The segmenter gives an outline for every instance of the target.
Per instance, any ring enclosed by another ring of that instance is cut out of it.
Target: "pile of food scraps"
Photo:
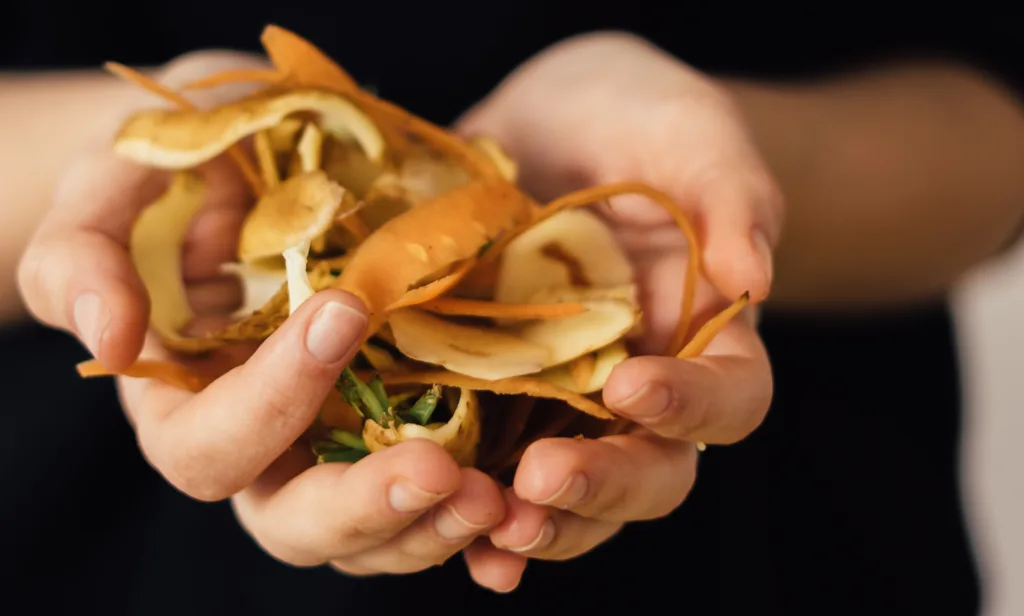
[[[354,461],[405,440],[424,437],[440,444],[460,463],[497,474],[514,469],[528,444],[552,436],[595,437],[630,429],[600,403],[602,387],[616,365],[631,356],[629,340],[643,326],[634,268],[603,219],[587,207],[621,194],[638,193],[666,208],[687,238],[690,251],[679,323],[663,354],[694,358],[748,301],[747,294],[692,332],[695,287],[701,266],[698,239],[689,221],[664,193],[638,182],[588,188],[542,205],[516,186],[517,165],[494,140],[483,137],[466,140],[366,91],[314,45],[285,29],[268,25],[261,39],[274,68],[222,72],[173,92],[124,66],[109,63],[109,70],[171,101],[175,107],[147,109],[128,118],[113,144],[120,157],[175,174],[166,192],[140,214],[131,236],[131,255],[151,299],[151,325],[168,351],[188,357],[266,339],[305,301],[321,289],[338,288],[359,296],[370,312],[370,324],[357,358],[338,376],[336,397],[331,395],[305,437],[320,463]],[[243,283],[245,301],[229,325],[202,335],[183,334],[194,318],[180,270],[182,242],[208,190],[196,168],[225,153],[235,161],[251,189],[253,204],[239,232],[237,261],[221,265]],[[212,381],[175,361],[140,360],[118,375],[154,379],[198,393]],[[189,101],[187,92],[232,83],[259,84],[253,95],[202,110]],[[82,376],[114,375],[93,359],[78,366]]]

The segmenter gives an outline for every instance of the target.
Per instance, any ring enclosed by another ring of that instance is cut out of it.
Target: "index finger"
[[[119,159],[105,143],[83,154],[65,174],[56,191],[53,206],[34,236],[21,260],[18,273],[19,286],[27,307],[38,320],[48,325],[75,333],[95,357],[112,370],[124,369],[138,356],[143,344],[149,312],[145,289],[132,264],[127,247],[134,221],[142,209],[158,197],[168,185],[168,174]],[[207,201],[230,207],[242,207],[245,193],[234,188],[242,185],[237,177],[224,177],[234,171],[229,165],[214,163],[203,168],[211,189]],[[188,59],[169,65],[162,80],[172,86],[192,80],[201,72],[205,74],[215,64],[257,63],[245,55],[227,55]]]

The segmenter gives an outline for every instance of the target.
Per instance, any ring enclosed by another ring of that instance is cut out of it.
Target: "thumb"
[[[706,276],[719,292],[730,299],[736,299],[748,291],[753,303],[761,302],[768,296],[773,278],[773,250],[778,240],[783,198],[770,180],[742,181],[743,175],[724,174],[727,179],[710,184],[698,193],[698,207],[704,222],[703,268]]]

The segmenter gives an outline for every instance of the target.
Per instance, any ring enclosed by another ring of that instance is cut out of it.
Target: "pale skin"
[[[524,65],[458,123],[460,132],[493,134],[519,159],[525,188],[544,199],[588,185],[633,178],[669,192],[700,224],[707,275],[698,305],[707,309],[751,290],[754,299],[801,307],[858,307],[906,302],[935,296],[971,266],[995,255],[1012,239],[1024,215],[1024,117],[1017,102],[997,84],[961,67],[910,65],[846,76],[824,83],[784,86],[712,79],[631,36],[603,33],[563,42]],[[697,361],[640,356],[617,367],[603,392],[606,404],[642,427],[630,434],[592,441],[549,439],[534,444],[522,459],[512,487],[504,488],[477,471],[458,468],[442,450],[425,442],[407,442],[354,464],[311,467],[307,454],[287,448],[312,419],[365,327],[363,308],[353,297],[334,290],[315,296],[251,356],[220,358],[233,368],[200,395],[123,378],[118,384],[146,457],[174,486],[203,501],[230,498],[242,524],[272,556],[301,567],[326,563],[355,575],[416,572],[464,551],[473,579],[498,592],[516,587],[529,558],[567,560],[606,541],[626,523],[665,516],[684,500],[695,478],[697,441],[728,443],[742,439],[761,423],[772,395],[771,367],[749,314],[733,322]],[[162,185],[163,179],[110,156],[109,133],[124,113],[153,101],[106,77],[76,76],[78,97],[52,98],[67,76],[4,89],[4,104],[30,110],[47,100],[46,115],[0,114],[0,122],[21,123],[19,136],[66,116],[101,118],[96,123],[72,122],[34,156],[20,149],[1,170],[19,190],[5,213],[17,229],[38,228],[19,269],[19,284],[29,310],[41,321],[73,333],[112,370],[158,351],[144,340],[148,305],[123,247],[134,215]],[[650,334],[640,348],[651,349],[675,321],[685,256],[678,236],[650,204],[622,198],[606,213],[639,270]],[[186,245],[185,270],[195,307],[213,315],[232,305],[237,289],[212,273],[235,249],[229,242],[209,242],[237,230],[245,204],[241,181],[230,165],[218,160],[205,171],[221,187]],[[258,63],[242,56],[197,54],[175,62],[158,75],[173,86],[231,65]],[[12,321],[20,315],[8,292],[3,314]]]

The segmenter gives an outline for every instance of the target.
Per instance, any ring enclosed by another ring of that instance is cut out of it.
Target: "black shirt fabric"
[[[761,329],[773,359],[776,399],[763,427],[740,445],[710,449],[701,459],[697,485],[688,501],[667,519],[627,526],[614,540],[585,556],[563,563],[531,562],[519,591],[505,597],[474,587],[460,557],[420,575],[351,579],[323,568],[295,569],[278,563],[260,551],[238,526],[227,503],[196,503],[168,486],[142,459],[109,380],[80,381],[72,366],[87,356],[70,337],[33,326],[3,332],[0,347],[5,398],[0,416],[0,580],[10,613],[33,610],[107,614],[395,614],[416,611],[514,615],[531,610],[604,614],[626,609],[702,614],[978,614],[983,589],[965,528],[958,483],[960,394],[952,321],[944,303],[882,315],[827,317],[766,311]],[[938,26],[912,15],[901,21],[803,13],[797,16],[755,15],[724,6],[714,14],[643,0],[621,5],[528,0],[514,3],[328,3],[294,0],[281,4],[187,0],[175,2],[36,2],[15,4],[0,25],[1,68],[30,70],[90,66],[112,59],[131,64],[156,64],[189,50],[212,47],[256,50],[263,24],[278,23],[312,40],[382,95],[436,122],[449,122],[531,54],[568,35],[612,27],[641,33],[702,70],[768,79],[805,77],[868,62],[922,54],[965,59],[1015,84],[1010,22],[969,29],[960,14]]]

